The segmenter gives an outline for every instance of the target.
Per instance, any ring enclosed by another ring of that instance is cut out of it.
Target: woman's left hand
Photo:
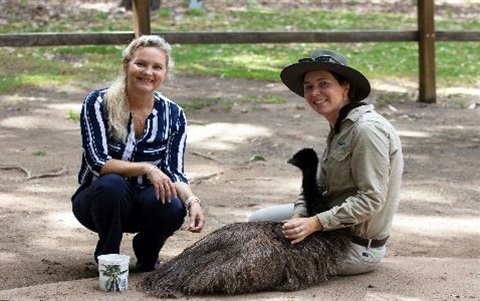
[[[154,167],[147,173],[147,177],[155,188],[155,193],[157,198],[164,204],[170,201],[172,197],[176,198],[177,196],[176,189],[171,179],[158,168]]]
[[[190,226],[189,224],[188,231],[195,233],[199,233],[202,230],[205,223],[203,212],[199,203],[191,203],[189,210]]]
[[[294,244],[298,243],[302,241],[311,234],[317,231],[319,231],[323,228],[319,220],[315,215],[311,217],[307,217],[293,218],[286,221],[282,227],[282,231],[286,238],[292,240],[291,243]]]

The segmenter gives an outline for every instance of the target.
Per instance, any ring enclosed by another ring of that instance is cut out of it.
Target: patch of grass
[[[480,60],[479,42],[462,42],[461,44],[453,42],[438,42],[436,45],[436,75],[441,85],[449,85],[461,82],[472,83],[478,83],[480,76],[480,66],[478,63]]]
[[[187,16],[179,20],[174,20],[175,16],[170,16],[170,18],[160,18],[152,20],[152,29],[156,31],[189,30],[219,30],[254,31],[313,30],[370,29],[416,29],[416,17],[411,17],[405,14],[368,13],[345,11],[332,11],[310,8],[312,9],[295,9],[282,11],[262,8],[253,2],[246,11],[228,10],[221,14],[213,14],[205,15],[187,12]],[[172,22],[174,22],[174,29],[172,29]]]
[[[237,78],[243,78],[263,80],[267,80],[278,79],[278,72],[285,60],[282,60],[283,53],[280,57],[275,54],[286,47],[279,45],[223,45],[203,45],[199,48],[198,45],[182,45],[176,46],[175,58],[178,63],[177,68],[180,72],[190,74],[197,74]],[[180,62],[189,62],[187,65]]]
[[[106,54],[121,58],[121,52],[124,48],[123,46],[105,45],[96,45],[94,46],[87,46],[67,47],[69,46],[61,47],[55,47],[51,49],[55,54],[62,55],[83,55],[102,54]]]
[[[42,47],[20,48],[0,48],[0,55],[2,62],[0,65],[0,93],[9,93],[22,88],[28,88],[34,86],[56,86],[68,83],[78,85],[78,82],[98,82],[113,79],[121,70],[119,49],[111,46],[94,48],[90,46],[84,47],[56,47],[50,48]]]
[[[82,114],[78,111],[74,110],[69,110],[67,113],[67,117],[68,119],[76,122],[80,121],[80,114]]]
[[[272,94],[268,94],[263,96],[257,96],[251,97],[250,96],[249,101],[255,104],[285,104],[286,102],[285,98],[278,95]]]
[[[201,8],[191,8],[187,10],[187,15],[194,16],[205,16],[206,14],[205,10],[204,10]]]
[[[295,104],[295,109],[298,110],[305,110],[305,104]]]
[[[406,93],[388,92],[383,92],[377,94],[375,105],[378,108],[383,108],[389,105],[399,102],[399,99],[408,99],[409,97]]]
[[[172,14],[170,14],[170,10],[168,8],[162,7],[158,10],[157,15],[158,17],[163,18],[168,17]]]
[[[214,112],[217,108],[221,108],[223,110],[230,111],[234,104],[230,101],[224,100],[220,97],[213,97],[209,98],[205,97],[203,98],[197,98],[185,100],[177,101],[186,111],[198,111],[203,109],[208,108]]]
[[[173,45],[178,74],[202,75],[272,81],[279,82],[279,71],[286,65],[296,62],[299,57],[308,56],[315,48],[322,47],[342,52],[350,58],[350,63],[372,80],[387,77],[414,80],[418,78],[418,48],[415,42],[386,42],[382,43],[342,43],[322,44],[308,43],[286,44],[219,44]],[[206,13],[203,9],[190,10],[180,19],[167,8],[162,8],[152,16],[151,31],[265,31],[379,29],[385,30],[394,29],[415,30],[417,25],[416,18],[407,14],[368,12],[359,12],[340,10],[328,11],[315,8],[304,9],[276,10],[263,8],[254,0],[248,0],[246,11],[230,10],[220,13]],[[121,53],[123,46],[99,46],[0,48],[0,93],[9,93],[18,89],[34,86],[100,82],[112,80],[121,70]],[[51,18],[46,24],[19,18],[12,12],[8,14],[8,22],[0,28],[0,32],[53,32],[121,30],[132,31],[130,15],[120,15],[113,18],[104,13],[79,14],[63,18]],[[478,43],[474,42],[437,42],[436,47],[436,58],[437,82],[439,86],[477,83],[480,72]],[[459,18],[452,13],[436,19],[436,30],[479,30],[480,20]]]
[[[95,18],[98,20],[107,20],[109,16],[109,14],[105,12],[98,12],[95,14]]]
[[[2,94],[15,91],[15,90],[21,86],[21,85],[18,84],[16,78],[13,76],[0,75],[0,94]],[[27,85],[23,85],[24,87]]]
[[[37,156],[46,156],[47,154],[48,153],[44,150],[35,150],[32,154],[32,155]]]

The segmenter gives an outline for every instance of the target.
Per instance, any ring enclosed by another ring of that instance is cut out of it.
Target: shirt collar
[[[368,105],[359,106],[351,111],[349,113],[345,119],[348,119],[352,121],[352,122],[356,122],[361,116],[368,112],[370,112],[374,110],[374,106],[372,104],[368,104]]]

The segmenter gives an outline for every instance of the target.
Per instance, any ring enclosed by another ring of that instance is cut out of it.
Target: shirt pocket
[[[148,155],[159,155],[164,153],[167,148],[168,141],[160,141],[162,142],[158,142],[150,144],[143,150],[143,154]]]
[[[329,185],[331,190],[345,189],[347,183],[351,182],[351,170],[350,166],[351,158],[351,154],[349,150],[345,148],[339,148],[332,151],[329,157],[328,180]]]

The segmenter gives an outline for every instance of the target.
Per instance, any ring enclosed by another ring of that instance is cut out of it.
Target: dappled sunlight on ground
[[[70,209],[69,211],[64,211],[52,212],[48,213],[45,217],[45,220],[50,222],[52,225],[52,227],[47,227],[50,229],[54,228],[61,229],[63,234],[65,234],[66,233],[62,230],[76,229],[84,227],[77,221]]]
[[[394,219],[394,226],[397,231],[401,231],[406,234],[410,233],[411,234],[415,233],[429,236],[446,238],[450,237],[454,238],[458,235],[480,235],[480,217],[473,215],[457,217],[440,216],[436,216],[416,215],[416,216],[397,213]]]
[[[459,87],[447,87],[443,88],[441,87],[437,89],[437,93],[441,94],[452,95],[459,95],[474,96],[480,99],[480,88]]]
[[[389,92],[402,93],[410,93],[418,89],[418,83],[414,81],[410,81],[403,79],[390,79],[383,78],[380,80],[372,80],[371,83],[372,86],[375,91]]]
[[[76,115],[79,113],[81,108],[79,104],[69,103],[63,103],[61,104],[51,104],[25,113],[25,115],[13,116],[0,120],[0,126],[8,128],[16,128],[28,130],[31,129],[44,129],[67,130],[78,130],[78,122],[72,120],[68,120],[69,116],[68,117],[69,111]],[[46,115],[50,118],[45,118]]]
[[[23,191],[29,193],[41,194],[42,193],[48,194],[59,195],[65,193],[70,193],[70,189],[66,188],[67,187],[51,186],[35,184],[30,184],[32,185],[26,185],[19,189],[19,191]]]
[[[9,95],[2,95],[1,101],[2,105],[8,106],[9,105],[17,105],[23,103],[34,103],[36,104],[41,103],[45,103],[50,100],[46,97],[38,96],[28,96],[15,94],[11,94]]]
[[[5,263],[14,263],[17,259],[18,261],[18,253],[12,252],[7,252],[4,251],[0,252],[0,262]]]
[[[28,212],[37,211],[41,211],[49,207],[48,205],[52,200],[48,198],[37,195],[32,195],[30,196],[26,194],[20,194],[18,192],[14,193],[0,193],[0,199],[2,200],[0,203],[0,208],[19,209],[24,210]]]
[[[44,106],[50,111],[54,111],[65,112],[65,113],[71,110],[79,113],[81,111],[82,105],[80,102],[75,102],[77,103],[61,103],[51,104]]]
[[[420,138],[425,138],[432,137],[432,134],[430,133],[425,132],[421,131],[414,131],[401,130],[397,131],[400,136],[401,137]]]
[[[56,128],[56,123],[51,120],[46,120],[42,117],[26,116],[18,116],[16,117],[11,117],[0,121],[0,126],[9,128],[30,129],[43,129]]]
[[[456,199],[456,196],[447,197],[444,190],[434,188],[430,190],[431,186],[425,183],[421,184],[417,185],[418,186],[406,185],[404,183],[404,187],[401,194],[401,202],[406,202],[408,201],[421,203],[425,204],[426,203],[442,205],[448,204],[453,205]]]
[[[261,137],[268,137],[272,135],[271,131],[267,128],[259,126],[255,126],[250,124],[222,123],[211,123],[204,125],[189,125],[188,135],[189,135],[188,143],[195,147],[200,149],[221,150],[235,150],[235,144],[247,142],[249,139]]]

